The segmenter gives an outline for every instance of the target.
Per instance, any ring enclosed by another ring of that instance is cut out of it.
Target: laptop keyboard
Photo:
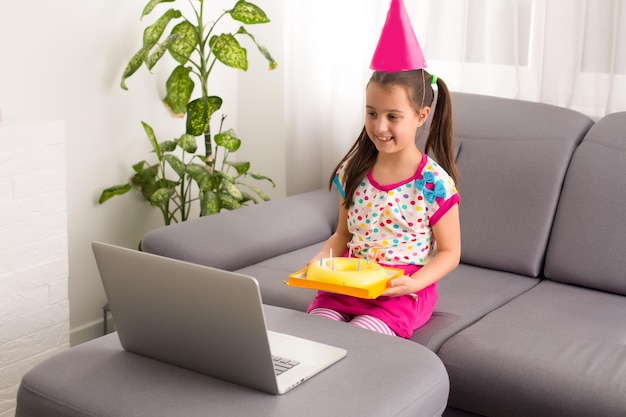
[[[274,355],[272,357],[276,376],[281,374],[292,368],[300,363],[300,362],[286,358]]]

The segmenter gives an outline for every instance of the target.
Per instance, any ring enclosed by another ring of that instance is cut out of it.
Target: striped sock
[[[392,336],[396,336],[396,333],[384,322],[378,318],[372,316],[366,315],[360,315],[353,318],[350,323],[362,328],[373,331]]]
[[[347,315],[337,311],[331,309],[325,308],[315,308],[309,312],[309,314],[318,316],[337,321],[347,322],[351,318]]]

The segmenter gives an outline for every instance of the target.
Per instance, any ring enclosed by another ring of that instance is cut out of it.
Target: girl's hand
[[[395,278],[389,281],[388,288],[380,295],[385,296],[395,297],[414,293],[418,291],[417,286],[416,280],[407,275],[403,275],[403,276]]]

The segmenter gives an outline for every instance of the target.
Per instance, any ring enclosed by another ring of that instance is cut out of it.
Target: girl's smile
[[[385,142],[385,141],[389,141],[393,139],[393,137],[387,137],[383,138],[383,137],[376,136],[376,138],[377,140]]]

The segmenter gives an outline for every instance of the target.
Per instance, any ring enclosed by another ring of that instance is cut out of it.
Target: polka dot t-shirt
[[[454,182],[444,169],[424,153],[421,162],[414,176],[400,183],[385,185],[377,183],[370,172],[357,188],[351,205],[348,211],[348,227],[353,236],[349,246],[355,256],[370,259],[383,264],[425,265],[432,254],[433,240],[432,226],[452,207],[460,201]],[[345,198],[343,178],[347,162],[339,167],[334,182],[343,198]]]

